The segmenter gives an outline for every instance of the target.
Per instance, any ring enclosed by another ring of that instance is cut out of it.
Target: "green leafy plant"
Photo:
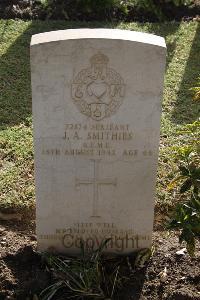
[[[190,5],[192,2],[192,0],[131,0],[133,1],[129,1],[129,5],[133,7],[137,10],[138,8],[144,10],[142,11],[150,13],[156,16],[159,21],[162,21],[166,19],[166,11],[169,5],[174,8],[182,6]]]
[[[59,292],[62,292],[66,299],[103,299],[107,298],[112,299],[115,293],[122,285],[125,279],[121,274],[120,270],[122,259],[115,261],[114,260],[110,263],[103,257],[102,252],[104,248],[109,241],[109,239],[103,241],[97,250],[92,250],[86,249],[84,243],[81,242],[81,257],[61,257],[49,254],[44,254],[44,259],[49,269],[54,277],[54,283],[41,292],[40,297],[41,300],[51,300],[56,294],[59,300]]]
[[[186,243],[187,249],[189,254],[194,257],[195,247],[195,240],[196,238],[200,238],[200,197],[193,195],[193,197],[186,203],[182,203],[177,205],[172,219],[169,225],[169,228],[173,229],[177,229],[181,231],[180,233],[179,240],[181,244],[184,240]]]
[[[65,256],[61,256],[45,253],[43,255],[44,262],[53,279],[52,284],[43,290],[40,294],[38,300],[48,300],[55,299],[53,300],[70,299],[105,299],[110,300],[115,299],[118,294],[122,290],[124,285],[128,283],[131,279],[133,274],[139,269],[144,268],[147,263],[154,252],[154,247],[151,249],[145,248],[133,253],[128,256],[119,256],[108,254],[103,254],[104,249],[110,241],[110,239],[105,239],[96,250],[92,248],[88,249],[83,241],[81,241],[80,246],[81,253],[79,257]]]
[[[180,134],[185,134],[185,139],[186,144],[176,149],[176,154],[179,161],[178,176],[169,184],[168,189],[173,189],[178,183],[181,197],[180,202],[176,206],[171,220],[167,228],[174,229],[180,229],[180,234],[179,238],[180,242],[185,241],[187,246],[188,253],[193,257],[195,250],[195,239],[200,237],[200,155],[200,143],[199,139],[200,133],[200,121],[195,121],[194,123],[186,125],[184,129]]]
[[[166,0],[166,2],[171,2],[175,5],[178,6],[185,5],[189,5],[193,2],[190,0]]]
[[[69,1],[61,0],[40,0],[40,6],[45,10],[47,14],[47,18],[55,17],[58,16],[58,17],[62,16],[66,19],[74,18],[78,18],[81,16],[82,19],[87,18],[87,16],[92,16],[99,19],[104,18],[104,19],[109,18],[112,10],[112,14],[116,9],[124,13],[128,13],[127,8],[128,6],[125,1],[117,0],[67,0]]]
[[[137,8],[143,9],[144,11],[152,13],[161,21],[165,19],[162,9],[162,7],[157,3],[153,0],[136,0],[134,6]]]
[[[37,0],[46,13],[47,18],[58,18],[63,17],[66,19],[97,19],[111,19],[116,16],[119,17],[124,17],[128,16],[129,12],[134,13],[141,9],[143,14],[150,14],[156,17],[160,21],[166,20],[166,12],[168,9],[169,4],[172,11],[179,6],[184,6],[192,4],[192,0],[67,0]]]

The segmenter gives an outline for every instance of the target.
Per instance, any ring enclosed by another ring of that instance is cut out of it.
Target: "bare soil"
[[[177,255],[176,252],[184,247],[184,245],[179,246],[178,237],[174,232],[169,234],[165,231],[155,231],[153,234],[153,243],[155,251],[145,268],[137,270],[132,274],[131,279],[128,284],[123,290],[115,299],[123,300],[200,300],[200,243],[197,244],[196,257],[190,258],[188,254],[182,255]],[[9,299],[26,300],[28,296],[30,300],[34,293],[38,295],[45,287],[51,284],[51,276],[48,272],[42,260],[40,255],[36,250],[36,245],[35,226],[34,221],[27,223],[20,221],[0,221],[0,300]],[[168,275],[163,279],[163,274],[165,267]]]

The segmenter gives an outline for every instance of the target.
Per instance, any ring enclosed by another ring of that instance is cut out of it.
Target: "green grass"
[[[0,25],[0,121],[1,126],[0,139],[0,165],[1,169],[0,176],[0,209],[13,208],[17,210],[34,207],[35,196],[34,191],[33,159],[31,101],[29,50],[31,35],[36,33],[53,30],[61,29],[85,27],[105,27],[126,29],[154,33],[162,36],[166,38],[168,51],[163,104],[160,150],[156,203],[159,208],[165,207],[171,204],[175,195],[171,192],[167,192],[166,187],[169,182],[174,175],[174,171],[176,167],[171,148],[172,145],[179,145],[184,142],[184,136],[178,136],[177,132],[186,124],[194,121],[199,115],[199,105],[191,100],[192,96],[189,90],[190,86],[195,86],[200,70],[200,59],[199,55],[200,51],[200,23],[196,22],[184,23],[141,24],[133,23],[83,23],[59,21],[27,21],[1,20]]]

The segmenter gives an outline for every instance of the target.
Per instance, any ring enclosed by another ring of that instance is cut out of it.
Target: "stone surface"
[[[31,44],[31,65],[34,129],[35,169],[37,213],[37,229],[38,249],[70,253],[80,253],[80,240],[83,239],[88,247],[98,247],[102,240],[110,238],[105,251],[125,253],[141,248],[150,247],[153,222],[154,198],[159,139],[162,91],[166,49],[164,39],[158,36],[128,31],[104,29],[77,29],[44,33],[33,36]]]

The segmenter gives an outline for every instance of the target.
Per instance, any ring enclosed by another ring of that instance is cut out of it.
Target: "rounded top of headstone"
[[[128,30],[110,29],[69,29],[65,30],[61,30],[42,33],[36,34],[32,36],[31,42],[31,46],[47,43],[59,41],[71,40],[86,39],[102,39],[121,40],[137,42],[153,45],[161,47],[166,48],[166,46],[164,38],[159,36],[147,33],[132,31]]]

